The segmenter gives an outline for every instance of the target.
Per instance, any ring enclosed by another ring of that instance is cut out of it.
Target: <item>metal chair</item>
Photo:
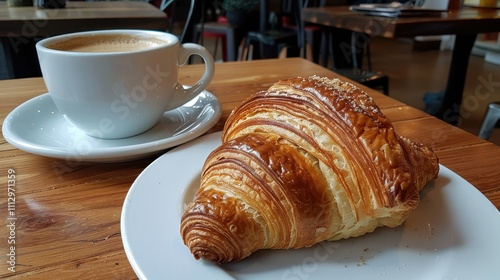
[[[247,53],[242,54],[244,58],[253,59],[253,48],[252,43],[258,49],[257,58],[269,58],[280,57],[282,49],[287,49],[287,56],[298,56],[307,58],[318,64],[324,32],[323,34],[323,28],[317,25],[305,23],[302,20],[301,11],[303,7],[320,7],[325,5],[325,0],[286,0],[276,1],[269,5],[265,0],[260,3],[259,24],[259,29],[248,32],[245,49],[249,54],[247,58]],[[275,7],[267,7],[273,5]]]
[[[484,119],[479,133],[479,137],[488,140],[491,135],[492,132],[495,127],[500,127],[500,102],[493,102],[488,105],[488,108]]]
[[[301,14],[298,14],[295,19],[289,17],[285,17],[283,21],[284,26],[291,29],[295,29],[302,34],[303,38],[297,38],[305,41],[298,44],[303,47],[303,51],[302,56],[314,62],[315,63],[319,64],[319,60],[320,54],[322,50],[324,38],[325,33],[322,27],[316,24],[304,23],[302,21]],[[299,0],[302,7],[298,7],[301,9],[307,7],[322,7],[326,4],[325,0]],[[296,24],[296,20],[303,23],[299,24]],[[302,27],[302,31],[300,30]],[[290,8],[290,2],[289,5]]]
[[[257,58],[274,58],[279,57],[280,52],[285,48],[295,54],[290,56],[299,56],[303,46],[303,23],[300,16],[302,4],[300,0],[281,0],[280,11],[269,11],[267,1],[261,0],[259,11],[259,29],[254,31],[248,31],[245,46],[245,52],[243,56],[244,59],[253,59],[253,50],[258,49]],[[284,7],[288,9],[287,13],[299,27],[297,28],[289,28],[283,25]]]
[[[178,35],[180,43],[185,43],[191,41],[192,38],[193,22],[196,22],[195,18],[201,17],[198,15],[200,8],[196,9],[197,1],[195,0],[161,0],[161,3],[156,3],[159,1],[153,1],[153,5],[159,5],[159,9],[167,14],[168,27],[167,31],[170,33],[174,33],[174,26],[176,21],[183,21],[183,25],[182,32]],[[182,13],[179,12],[182,10]]]
[[[322,53],[323,57],[323,66],[327,66],[328,56],[331,54],[333,58],[333,71],[350,79],[374,89],[380,89],[385,95],[389,95],[389,77],[385,74],[372,70],[370,47],[370,38],[366,34],[333,28],[325,31],[326,44],[323,44],[323,49]],[[363,68],[363,56],[366,56],[367,69]]]

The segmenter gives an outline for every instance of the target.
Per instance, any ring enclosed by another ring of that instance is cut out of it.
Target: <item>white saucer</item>
[[[87,135],[66,120],[57,108],[48,93],[39,96],[29,100],[16,108],[6,118],[2,127],[3,136],[12,145],[24,151],[35,154],[74,161],[107,162],[113,162],[126,161],[145,157],[166,149],[189,141],[201,135],[210,129],[219,119],[222,112],[220,103],[214,95],[207,91],[204,91],[193,100],[179,108],[165,112],[160,122],[149,130],[137,136],[121,139],[106,140],[94,138]]]

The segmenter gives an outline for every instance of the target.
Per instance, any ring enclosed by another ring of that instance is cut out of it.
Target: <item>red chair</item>
[[[215,57],[217,53],[218,45],[220,39],[222,46],[222,53],[223,61],[236,61],[236,43],[235,28],[230,25],[227,20],[226,16],[218,16],[217,21],[213,22],[200,23],[196,25],[196,31],[198,35],[198,41],[201,33],[204,36],[201,38],[215,38],[215,47],[213,55]]]

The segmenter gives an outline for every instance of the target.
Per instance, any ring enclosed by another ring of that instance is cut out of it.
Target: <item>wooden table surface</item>
[[[156,30],[166,30],[167,26],[166,14],[147,2],[127,1],[97,2],[67,2],[67,6],[62,9],[45,9],[37,7],[7,7],[6,2],[4,1],[0,3],[0,37],[13,37],[17,36],[30,37],[38,37],[55,35],[82,31],[108,29],[121,28],[138,28]]]
[[[411,37],[423,35],[464,34],[475,34],[479,32],[496,32],[500,31],[500,9],[466,7],[456,10],[452,10],[442,14],[442,16],[414,17],[394,17],[368,16],[358,12],[350,11],[348,6],[325,6],[327,7],[309,8],[304,8],[302,14],[304,21],[327,26],[349,29],[353,31],[363,32],[372,36],[380,36],[388,38],[405,37]]]
[[[1,185],[0,216],[4,223],[8,222],[7,187],[9,170],[15,171],[14,187],[16,196],[15,213],[15,247],[16,261],[15,274],[8,270],[9,264],[3,260],[1,265],[0,278],[13,275],[38,279],[132,279],[136,277],[126,258],[120,234],[120,217],[123,203],[129,188],[139,174],[159,155],[140,160],[122,163],[102,164],[64,161],[26,153],[15,148],[5,141],[2,136],[0,140],[0,171],[4,179]],[[499,147],[373,90],[363,87],[376,101],[384,113],[392,120],[397,132],[401,135],[433,147],[442,164],[460,175],[474,185],[491,200],[496,207],[500,209],[500,188],[499,181],[500,151]],[[315,75],[337,77],[333,72],[300,58],[281,60],[260,60],[244,62],[229,62],[216,65],[215,77],[208,89],[220,99],[224,115],[211,132],[221,130],[224,122],[233,108],[252,93],[270,86],[277,80],[290,77]],[[46,92],[46,88],[41,77],[0,81],[0,119],[2,123],[9,112],[19,105],[33,97]],[[203,65],[192,65],[181,68],[181,83],[194,83],[203,71]],[[7,253],[9,228],[0,226],[0,245],[3,255]]]
[[[411,37],[423,35],[436,35],[455,34],[455,40],[448,78],[442,103],[435,116],[451,124],[459,123],[463,92],[470,54],[478,33],[493,32],[500,32],[500,9],[465,7],[443,13],[442,16],[402,17],[386,17],[365,15],[361,13],[350,11],[348,6],[333,6],[335,7],[306,8],[302,9],[302,21],[313,23],[330,28],[339,28],[359,32],[360,36],[380,36],[389,38],[404,37]]]

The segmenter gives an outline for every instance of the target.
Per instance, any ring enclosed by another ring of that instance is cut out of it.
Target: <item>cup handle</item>
[[[189,101],[195,97],[205,89],[211,81],[214,75],[215,68],[214,61],[212,56],[207,49],[200,45],[191,43],[186,43],[179,46],[179,51],[178,58],[177,62],[179,66],[183,66],[191,55],[199,55],[204,61],[205,67],[205,71],[203,75],[198,82],[188,88],[184,88],[182,85],[178,84],[176,88],[176,92],[174,95],[172,100],[167,104],[168,108],[165,110],[170,110],[181,106]]]

